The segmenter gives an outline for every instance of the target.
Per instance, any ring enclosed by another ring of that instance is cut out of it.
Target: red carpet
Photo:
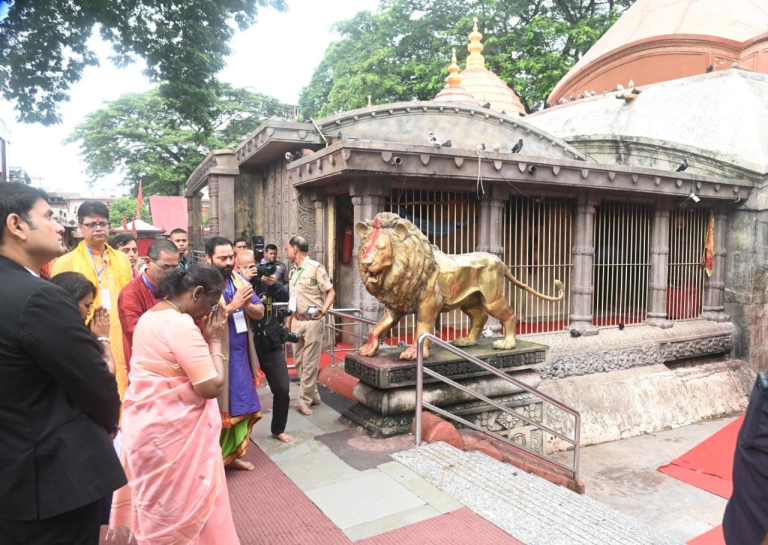
[[[255,465],[256,469],[251,472],[227,471],[227,480],[233,517],[242,544],[315,544],[319,545],[348,544],[349,540],[280,469],[268,456],[252,442],[248,448],[245,459]]]
[[[732,469],[737,437],[744,417],[742,416],[669,464],[658,468],[659,471],[699,488],[728,499],[732,491]]]
[[[519,541],[515,539],[505,532],[467,508],[463,508],[438,516],[380,535],[371,537],[358,542],[361,545],[465,545],[469,543],[476,545],[524,545]]]
[[[732,469],[738,434],[744,419],[744,415],[737,419],[698,445],[670,463],[657,469],[661,472],[694,486],[725,498],[729,499],[732,492]],[[717,526],[711,530],[689,541],[687,545],[725,545],[722,526]]]

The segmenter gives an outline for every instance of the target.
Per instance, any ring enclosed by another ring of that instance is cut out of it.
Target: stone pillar
[[[354,220],[355,224],[373,219],[380,212],[385,211],[386,197],[390,194],[388,185],[378,180],[371,179],[355,180],[350,186],[350,193],[354,210]],[[361,309],[363,317],[373,320],[378,320],[383,307],[376,298],[369,294],[360,280],[359,276],[356,276],[355,285],[355,296],[352,302],[352,307]],[[358,248],[361,241],[355,232],[352,259],[356,259]],[[363,334],[367,334],[368,327],[358,330]]]
[[[504,257],[503,236],[503,208],[509,195],[501,193],[496,185],[492,185],[487,192],[483,194],[479,202],[480,206],[479,213],[478,243],[475,251],[491,253],[503,261]],[[502,328],[500,322],[495,318],[489,316],[485,327],[490,329],[494,336],[499,336]]]
[[[314,259],[327,267],[329,266],[326,260],[326,226],[327,222],[326,218],[325,201],[323,191],[317,191],[314,195],[313,203],[315,218],[315,234]]]
[[[594,232],[595,204],[590,195],[581,193],[579,197],[573,235],[574,244],[572,249],[574,262],[572,290],[572,303],[570,319],[570,328],[578,330],[582,335],[597,335],[598,329],[593,325],[592,302],[594,291],[593,272],[595,250],[594,245]]]
[[[725,292],[726,242],[727,213],[722,210],[715,209],[714,214],[714,252],[713,272],[711,277],[706,280],[705,295],[703,310],[703,317],[718,322],[728,321],[730,317],[726,314],[724,308]]]
[[[669,328],[673,326],[673,322],[668,320],[667,309],[668,277],[669,243],[670,227],[671,205],[668,201],[662,201],[657,204],[652,226],[649,295],[649,301],[647,319],[648,323],[661,328]]]
[[[208,181],[210,205],[209,212],[209,229],[211,237],[218,236],[220,235],[220,229],[219,225],[220,221],[219,216],[219,179],[218,175],[210,175]]]
[[[236,232],[235,201],[235,176],[218,175],[218,227],[220,236],[233,240]]]
[[[186,196],[187,202],[188,224],[188,231],[190,250],[203,251],[202,222],[202,195],[199,191],[194,194]]]

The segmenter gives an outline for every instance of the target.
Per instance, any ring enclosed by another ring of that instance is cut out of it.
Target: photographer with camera
[[[290,442],[293,438],[285,432],[290,402],[289,388],[290,384],[283,346],[285,342],[297,342],[298,336],[288,331],[284,324],[285,317],[291,313],[284,307],[275,308],[274,303],[289,302],[289,293],[275,278],[276,266],[271,262],[256,264],[254,252],[250,250],[241,250],[236,257],[242,275],[248,279],[264,305],[264,316],[261,320],[253,322],[253,333],[257,356],[273,396],[273,413],[271,425],[272,436],[285,443]]]

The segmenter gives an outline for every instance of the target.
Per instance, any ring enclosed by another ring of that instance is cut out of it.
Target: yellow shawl
[[[85,275],[98,289],[99,283],[94,263],[85,241],[81,241],[75,249],[55,261],[51,271],[51,277],[66,271],[73,271]],[[132,267],[126,255],[106,245],[104,253],[107,257],[114,276],[121,289],[133,280]],[[101,291],[97,291],[88,321],[95,309],[101,306]]]
[[[132,271],[130,262],[126,255],[106,245],[104,254],[108,261],[114,281],[118,289],[110,292],[111,305],[112,309],[109,311],[110,321],[110,331],[109,335],[111,352],[116,365],[116,378],[121,400],[128,386],[127,366],[124,358],[122,330],[119,319],[117,304],[120,290],[133,280]],[[94,263],[85,241],[82,241],[75,250],[64,255],[53,263],[51,271],[51,277],[67,271],[77,272],[85,275],[98,289],[99,283]],[[101,295],[101,290],[97,289],[95,298],[87,322],[91,319],[96,308],[102,306]]]

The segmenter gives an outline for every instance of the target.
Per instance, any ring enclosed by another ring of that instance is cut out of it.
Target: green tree
[[[456,48],[462,62],[466,56],[467,37],[473,26],[472,17],[477,15],[483,38],[486,67],[497,74],[514,89],[529,112],[540,109],[558,81],[635,0],[418,0],[381,0],[378,12],[358,12],[353,18],[337,23],[335,29],[343,39],[330,45],[309,84],[302,91],[300,99],[302,114],[306,116],[323,116],[366,105],[369,95],[375,104],[416,99],[431,100],[443,86],[452,46]]]
[[[120,198],[111,202],[109,206],[109,220],[111,227],[121,227],[123,215],[125,215],[127,223],[130,223],[136,214],[138,198]],[[151,224],[152,220],[148,208],[146,198],[141,206],[141,219],[146,222]]]
[[[65,143],[79,143],[81,157],[85,160],[87,173],[93,180],[119,171],[124,174],[124,185],[130,187],[131,195],[136,197],[139,179],[143,179],[143,190],[146,195],[181,195],[187,179],[207,153],[213,150],[235,146],[265,119],[272,117],[292,119],[294,107],[280,103],[277,99],[247,90],[222,84],[219,97],[210,110],[210,133],[204,126],[189,123],[157,89],[142,93],[124,95],[114,101],[107,102],[103,108],[87,115],[84,121],[77,126]]]
[[[120,67],[140,58],[146,62],[146,75],[161,84],[160,92],[179,113],[199,125],[206,127],[208,111],[216,104],[219,87],[216,75],[225,65],[225,56],[231,53],[228,44],[237,26],[243,30],[254,22],[258,8],[269,6],[285,11],[285,0],[124,0],[117,1],[32,0],[11,0],[7,15],[0,23],[0,95],[15,104],[21,122],[38,122],[48,125],[60,122],[57,104],[68,99],[70,86],[81,78],[85,67],[99,64],[87,42],[96,28],[102,38],[112,44],[115,55],[110,59]]]

